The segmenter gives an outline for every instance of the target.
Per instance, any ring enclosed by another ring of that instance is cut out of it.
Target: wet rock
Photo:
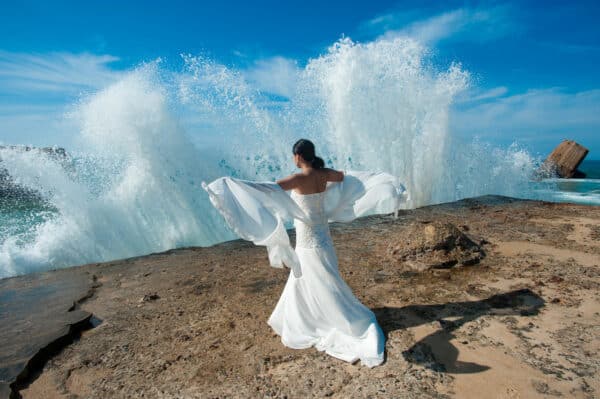
[[[91,328],[91,313],[79,309],[78,305],[92,295],[94,282],[90,275],[80,268],[31,274],[15,278],[0,279],[0,398],[15,397],[18,390],[27,385],[48,360],[75,339],[81,331]]]
[[[424,225],[419,223],[412,226],[405,235],[405,239],[395,240],[388,248],[388,254],[391,258],[413,270],[421,271],[436,268],[448,268],[458,265],[473,265],[478,263],[485,255],[483,248],[451,223],[433,222]]]

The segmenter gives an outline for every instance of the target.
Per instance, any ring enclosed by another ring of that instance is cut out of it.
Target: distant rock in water
[[[34,197],[39,194],[30,189],[19,186],[9,174],[7,170],[2,167],[2,158],[0,152],[0,198],[15,198]],[[58,161],[63,162],[69,159],[69,157],[65,149],[60,147],[44,147],[40,148],[27,146],[21,146],[13,145],[11,146],[0,146],[0,151],[8,149],[9,150],[28,152],[32,151],[49,156],[49,157]]]
[[[401,263],[403,267],[415,271],[422,271],[435,268],[448,268],[458,265],[471,265],[479,263],[485,256],[483,248],[454,225],[450,223],[431,222],[426,224],[420,223],[414,224],[411,228],[404,232],[402,236],[394,237],[393,242],[388,249],[388,256],[395,261]]]
[[[59,159],[67,159],[68,155],[65,149],[61,147],[35,147],[20,145],[12,145],[8,146],[0,145],[0,150],[8,149],[27,152],[31,151],[35,151],[53,156]]]
[[[544,162],[539,172],[543,175],[557,175],[562,178],[582,178],[586,175],[577,169],[588,154],[589,150],[572,140],[565,140],[557,146]]]

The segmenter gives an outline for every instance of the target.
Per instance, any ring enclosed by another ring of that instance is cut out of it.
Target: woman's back
[[[291,189],[300,194],[308,195],[323,192],[326,190],[327,182],[332,181],[341,181],[343,178],[343,173],[329,168],[322,168],[318,169],[310,169],[293,175],[277,182],[285,189]]]

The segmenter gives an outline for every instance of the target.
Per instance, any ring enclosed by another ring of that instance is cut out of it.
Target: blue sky
[[[343,35],[360,42],[403,36],[413,37],[432,48],[434,62],[445,68],[452,62],[460,62],[473,76],[474,84],[467,97],[458,103],[452,121],[452,128],[465,136],[478,135],[484,140],[504,147],[516,140],[535,153],[545,154],[563,138],[575,139],[591,149],[590,158],[600,159],[600,27],[600,2],[529,2],[461,1],[430,2],[416,1],[325,2],[237,1],[206,2],[168,1],[120,2],[12,1],[4,2],[0,16],[0,141],[9,144],[60,145],[64,108],[82,95],[103,87],[118,78],[121,72],[159,57],[174,70],[181,68],[181,53],[202,54],[227,65],[256,73],[284,75],[291,65],[303,66],[309,58],[318,56]]]

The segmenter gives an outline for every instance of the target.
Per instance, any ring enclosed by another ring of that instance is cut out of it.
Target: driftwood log
[[[563,178],[584,177],[586,175],[577,169],[590,150],[571,140],[565,140],[557,146],[547,158],[544,162],[542,169],[548,172],[554,173]]]

